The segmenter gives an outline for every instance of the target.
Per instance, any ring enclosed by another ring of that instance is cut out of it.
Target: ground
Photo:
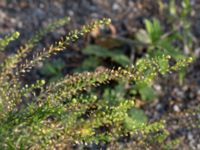
[[[54,33],[50,33],[41,43],[38,47],[42,47],[50,43],[65,33],[70,29],[78,27],[81,25],[97,18],[108,17],[112,19],[112,24],[109,28],[110,32],[116,37],[126,41],[122,49],[126,53],[130,53],[131,49],[128,40],[131,36],[135,34],[139,29],[144,27],[143,20],[146,18],[156,17],[163,21],[163,16],[160,12],[156,3],[152,0],[83,0],[75,0],[71,1],[67,0],[59,0],[55,1],[51,0],[47,1],[37,0],[18,0],[0,0],[0,37],[8,34],[16,30],[22,33],[21,39],[10,46],[7,53],[12,53],[22,43],[29,37],[40,27],[46,25],[53,20],[66,16],[70,16],[73,20],[70,24]],[[153,102],[148,103],[143,106],[145,112],[152,122],[161,118],[167,118],[167,128],[171,131],[172,137],[184,137],[183,143],[180,145],[182,146],[176,149],[200,149],[200,129],[190,130],[185,128],[184,124],[190,121],[183,119],[182,127],[177,127],[172,116],[176,113],[179,118],[181,113],[188,108],[195,107],[199,104],[200,100],[200,59],[198,59],[187,68],[186,74],[183,84],[179,85],[176,75],[170,75],[165,79],[157,81],[154,86],[156,90],[160,93],[158,98]],[[200,2],[197,0],[193,0],[193,15],[191,19],[192,25],[192,32],[195,36],[196,40],[193,51],[197,55],[199,55],[200,49],[198,41],[200,37]],[[72,47],[72,52],[67,52],[69,53],[62,58],[71,60],[65,61],[68,69],[66,73],[70,72],[70,69],[76,67],[76,66],[82,58],[80,52],[82,47],[83,47],[93,41],[87,39],[79,43],[81,46]],[[4,59],[6,54],[1,53],[0,60]],[[40,77],[36,72],[33,78],[36,79]],[[197,115],[195,119],[200,119],[200,115]],[[102,43],[105,45],[109,46],[109,43]],[[93,36],[95,38],[95,32]],[[98,39],[95,40],[98,43]]]

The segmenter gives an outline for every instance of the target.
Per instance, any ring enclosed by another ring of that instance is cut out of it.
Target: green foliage
[[[3,64],[1,64],[0,68],[3,69],[0,76],[1,79],[0,80],[4,80],[5,77],[6,79],[7,74],[12,74],[12,70],[17,67],[18,64],[23,61],[26,61],[26,64],[23,64],[23,67],[29,67],[25,65],[29,65],[29,66],[35,62],[31,61],[30,62],[29,64],[28,61],[30,60],[26,60],[27,55],[31,52],[31,50],[34,46],[38,44],[38,43],[47,33],[52,31],[59,27],[64,25],[64,24],[68,23],[70,19],[68,17],[64,17],[66,18],[56,20],[55,22],[51,23],[46,27],[45,27],[37,32],[34,36],[27,40],[27,42],[17,50],[17,53],[13,55],[11,55],[5,60]],[[17,32],[12,35],[15,36],[11,38],[15,39],[14,38],[19,36],[19,32],[18,34]],[[20,70],[23,72],[26,70],[22,69]],[[34,54],[38,56],[42,54]],[[18,74],[18,71],[16,71],[16,74]],[[9,37],[8,37],[7,41],[8,41]],[[41,59],[40,57],[39,59]]]
[[[191,8],[190,1],[188,0],[183,0],[181,4],[182,7],[179,11],[177,8],[176,1],[174,0],[170,0],[167,8],[166,12],[162,9],[164,9],[164,5],[162,1],[158,1],[158,3],[161,8],[163,12],[167,13],[167,18],[166,22],[168,22],[169,28],[170,31],[164,31],[168,28],[166,27],[161,25],[160,21],[159,20],[155,18],[151,20],[144,20],[145,28],[145,30],[141,29],[136,35],[136,39],[141,43],[143,44],[146,49],[147,46],[147,53],[146,55],[150,58],[156,57],[164,54],[172,56],[175,62],[182,58],[186,57],[184,53],[188,55],[194,55],[190,52],[189,52],[192,46],[192,35],[190,29],[190,22],[188,18],[191,12]],[[133,93],[136,89],[141,95],[142,99],[152,99],[155,97],[155,93],[154,93],[152,88],[148,85],[145,86],[142,82],[142,86],[139,82],[139,85],[134,88]],[[165,74],[169,65],[168,61],[164,60],[160,59],[162,60],[159,60],[160,70],[162,74]],[[179,83],[182,84],[185,73],[184,69],[183,69],[179,71]],[[179,43],[180,43],[185,46],[183,46],[175,45],[174,42]]]
[[[64,69],[65,65],[64,61],[61,59],[55,59],[51,62],[49,62],[49,61],[43,64],[45,65],[40,69],[40,72],[43,76],[51,78],[50,79],[50,81],[54,81],[61,78],[62,76],[63,78],[62,71]]]
[[[83,64],[77,69],[75,70],[79,71],[83,71],[87,70],[90,71],[94,70],[97,66],[100,66],[103,62],[103,60],[108,59],[108,58],[112,60],[111,61],[116,63],[124,67],[125,67],[130,64],[130,62],[129,58],[125,55],[119,50],[113,49],[115,50],[110,50],[104,47],[97,45],[90,45],[85,48],[84,48],[82,52],[87,56],[88,56],[88,58],[84,60]]]
[[[141,96],[142,100],[154,100],[156,98],[156,94],[153,88],[147,84],[142,82],[138,82],[132,90],[132,93],[137,93],[137,90]]]
[[[158,20],[157,19],[153,19],[153,20],[152,22],[146,19],[144,22],[145,22],[145,25],[149,39],[150,43],[153,44],[159,40],[162,33],[161,32],[161,26]]]
[[[96,45],[90,45],[84,49],[83,52],[85,54],[89,55],[93,55],[97,57],[107,58],[111,58],[112,61],[115,62],[124,67],[130,64],[130,61],[128,57],[124,55],[121,51],[117,50],[108,51],[110,50],[103,47]]]
[[[146,124],[147,122],[147,118],[143,111],[139,109],[135,108],[132,108],[128,110],[128,116],[125,117],[125,123],[126,129],[130,129],[130,131],[133,127],[137,126],[136,127],[141,125],[142,124]]]
[[[144,59],[142,58],[135,61],[137,62],[141,62],[141,64],[145,64],[145,62],[149,57],[149,59],[153,58],[157,59],[159,68],[160,68],[159,72],[163,75],[167,73],[170,65],[168,59],[162,59],[163,54],[172,56],[172,59],[169,60],[177,62],[181,59],[186,57],[181,49],[182,47],[174,45],[173,42],[179,42],[181,43],[185,40],[182,38],[185,38],[179,30],[170,31],[166,34],[164,28],[158,19],[155,18],[151,20],[145,19],[144,22],[145,26],[145,30],[141,30],[136,34],[136,38],[147,50],[146,56],[144,57],[148,57]],[[130,59],[124,54],[122,52],[116,51],[112,49],[110,50],[104,47],[96,45],[90,45],[83,49],[83,53],[89,57],[84,61],[80,68],[78,68],[79,71],[88,70],[95,70],[97,66],[101,66],[106,58],[110,58],[114,62],[115,62],[123,67],[130,64]],[[139,94],[142,100],[147,100],[147,101],[155,99],[157,95],[149,82],[144,82],[143,80],[134,83],[134,86],[130,87],[130,91],[125,90],[126,86],[131,83],[123,83],[119,81],[117,86],[113,89],[107,89],[103,92],[108,96],[106,98],[115,103],[116,99],[125,99],[126,96],[130,94],[135,95]],[[182,22],[183,18],[179,19],[176,12],[177,10],[176,6],[175,1],[171,0],[169,4],[169,13],[179,21]],[[179,70],[179,83],[183,83],[184,73],[184,69]],[[119,97],[112,95],[122,95]],[[185,11],[185,7],[181,12]],[[173,26],[172,22],[169,24]],[[189,10],[187,13],[190,14]],[[185,25],[182,26],[185,27]],[[144,117],[145,119],[145,114]]]
[[[0,51],[3,51],[5,48],[10,42],[15,40],[18,39],[19,35],[20,35],[19,32],[15,32],[11,34],[12,35],[7,36],[2,39],[0,39]]]
[[[98,143],[103,141],[108,142],[117,142],[120,136],[127,135],[139,137],[140,134],[145,142],[150,136],[153,140],[149,142],[156,142],[161,143],[166,137],[164,122],[160,122],[148,123],[147,119],[142,111],[135,108],[134,97],[125,97],[122,95],[117,98],[115,94],[111,94],[113,101],[109,101],[108,93],[101,97],[90,92],[90,89],[98,86],[107,84],[111,81],[133,82],[149,85],[155,78],[159,74],[165,74],[182,69],[189,63],[191,63],[192,59],[183,57],[176,59],[176,64],[172,65],[167,65],[172,57],[165,53],[151,57],[147,56],[137,61],[135,66],[113,69],[104,69],[91,72],[85,72],[67,76],[59,80],[53,82],[47,83],[43,80],[39,80],[30,85],[22,83],[19,78],[30,70],[39,62],[48,58],[52,55],[64,50],[72,43],[99,26],[110,24],[110,19],[97,20],[85,26],[78,30],[73,30],[56,42],[48,47],[34,53],[31,59],[25,58],[33,46],[38,43],[42,36],[54,27],[42,30],[27,42],[26,46],[21,48],[20,53],[15,54],[11,57],[8,57],[10,64],[7,60],[2,66],[0,77],[0,149],[65,149],[75,143]],[[88,54],[104,57],[109,57],[114,61],[122,65],[128,62],[128,59],[121,55],[121,53],[114,54],[108,50],[102,48],[102,53],[99,47],[94,46],[84,51]],[[62,68],[57,67],[46,64],[43,71],[47,74],[53,74]],[[63,22],[52,24],[57,27],[66,23],[66,17]],[[153,41],[158,37],[152,35]],[[155,26],[158,27],[158,22],[155,21]],[[119,86],[118,91],[124,91]],[[156,33],[150,29],[151,34]],[[19,65],[17,62],[21,62]]]

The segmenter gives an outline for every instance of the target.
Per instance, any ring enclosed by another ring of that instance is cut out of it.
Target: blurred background
[[[21,34],[20,39],[8,46],[6,52],[0,52],[0,62],[2,62],[6,56],[15,52],[19,47],[22,44],[38,30],[57,19],[67,16],[71,16],[71,22],[67,25],[53,32],[47,34],[38,45],[34,49],[38,50],[54,42],[71,30],[77,28],[98,18],[108,17],[112,19],[112,23],[107,27],[103,27],[95,30],[77,43],[69,47],[66,51],[62,52],[46,61],[37,65],[29,74],[21,79],[31,83],[34,80],[43,78],[51,82],[71,73],[97,70],[102,68],[125,67],[133,64],[146,55],[151,56],[152,51],[161,47],[167,48],[169,54],[173,55],[175,58],[191,56],[194,58],[194,62],[184,70],[163,76],[160,75],[151,85],[138,85],[133,88],[130,84],[124,83],[112,83],[107,87],[100,87],[101,93],[96,93],[106,97],[118,98],[132,95],[136,97],[136,115],[145,122],[147,120],[150,122],[165,118],[167,124],[167,128],[170,133],[169,139],[179,138],[181,141],[177,149],[200,149],[200,127],[199,129],[200,119],[199,107],[200,99],[200,44],[199,40],[200,36],[200,0],[101,0],[20,0],[0,0],[0,38],[18,30]],[[195,116],[187,117],[188,111],[198,112]],[[154,35],[149,32],[152,28]]]

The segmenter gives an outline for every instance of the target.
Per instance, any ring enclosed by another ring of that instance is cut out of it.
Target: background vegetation
[[[102,19],[83,19],[86,25],[81,25],[81,19],[76,30],[75,16],[55,19],[29,37],[18,32],[12,32],[8,34],[4,31],[0,43],[1,64],[0,69],[0,149],[102,149],[177,149],[200,149],[199,126],[199,115],[198,46],[198,33],[194,32],[197,14],[194,6],[195,2],[188,0],[177,1],[173,0],[167,2],[161,1],[151,2],[152,8],[156,7],[160,15],[144,16],[138,20],[139,25],[123,24],[130,32],[124,34],[118,24],[121,20],[115,20],[109,12],[106,16],[113,19],[99,17]],[[30,2],[1,1],[2,8],[1,15],[7,10],[19,8],[25,12],[38,3]],[[118,12],[125,2],[117,2],[112,5],[112,11]],[[41,5],[41,10],[37,12],[41,18],[43,8],[48,4],[37,2]],[[132,2],[136,5],[146,8],[146,2]],[[76,4],[89,5],[84,2],[74,2],[74,8]],[[60,4],[65,4],[65,1],[58,1],[56,7]],[[23,42],[20,47],[18,37]],[[97,6],[104,5],[96,1]],[[69,26],[66,33],[64,26]],[[4,21],[1,29],[5,28]],[[45,21],[45,16],[40,21]],[[137,30],[133,31],[136,26]]]

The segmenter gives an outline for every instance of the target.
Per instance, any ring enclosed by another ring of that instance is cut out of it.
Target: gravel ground
[[[40,46],[44,46],[52,41],[53,41],[70,29],[77,27],[85,23],[89,20],[105,17],[110,17],[113,21],[114,32],[120,37],[127,37],[133,35],[140,28],[144,26],[142,22],[144,18],[148,18],[153,16],[160,17],[159,11],[157,6],[153,0],[78,0],[55,0],[57,1],[50,0],[46,1],[42,0],[8,0],[6,4],[5,0],[0,0],[0,37],[16,30],[22,33],[20,41],[15,42],[12,47],[9,47],[10,52],[15,49],[29,37],[40,27],[46,25],[53,20],[65,16],[72,16],[72,22],[66,27],[59,30],[60,32],[48,34],[48,37],[42,42]],[[156,82],[155,87],[159,94],[160,95],[158,99],[152,103],[144,106],[146,114],[148,115],[151,121],[157,120],[167,115],[167,127],[171,134],[171,138],[176,137],[183,137],[183,141],[178,149],[183,150],[187,150],[191,149],[196,150],[200,149],[200,129],[187,129],[186,124],[191,122],[193,124],[192,120],[200,120],[200,114],[191,117],[183,118],[181,123],[177,124],[173,122],[182,116],[180,114],[189,108],[196,108],[200,101],[200,59],[198,59],[187,69],[187,73],[183,85],[179,86],[177,82],[177,76],[169,75],[168,79]],[[197,0],[193,0],[194,6],[193,28],[193,32],[196,38],[196,42],[200,37],[200,12],[200,2]],[[200,53],[200,47],[198,41],[196,43],[194,51],[198,56]],[[77,53],[71,53],[72,58],[77,56],[77,61],[79,61]],[[3,54],[1,54],[0,60],[4,58]]]

